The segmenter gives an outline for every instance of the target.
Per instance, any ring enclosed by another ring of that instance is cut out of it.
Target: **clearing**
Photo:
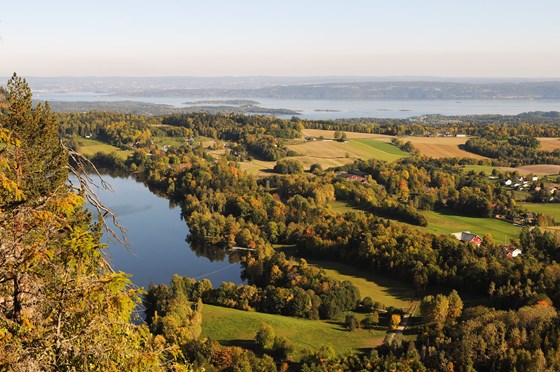
[[[412,287],[405,282],[395,279],[389,278],[384,274],[377,274],[342,263],[310,259],[306,261],[311,265],[318,267],[326,271],[327,275],[332,278],[337,280],[344,281],[349,280],[359,289],[361,298],[368,296],[375,302],[379,302],[386,306],[391,306],[406,309],[410,307],[414,297],[414,291]]]
[[[88,156],[92,156],[98,152],[110,154],[114,152],[119,159],[126,159],[133,152],[129,150],[123,150],[117,147],[107,144],[103,142],[91,139],[81,138],[76,138],[78,145],[78,152],[84,155]]]
[[[291,341],[294,346],[294,359],[299,360],[302,351],[307,348],[317,349],[322,345],[329,345],[334,348],[337,354],[357,349],[371,348],[379,344],[385,336],[385,330],[368,330],[358,329],[353,332],[349,332],[339,323],[328,321],[300,319],[278,315],[255,312],[250,312],[204,304],[202,312],[203,320],[201,337],[209,337],[226,346],[233,346],[252,347],[255,334],[261,323],[267,323],[273,327],[277,336],[284,336]]]
[[[469,231],[482,237],[485,233],[490,233],[497,242],[502,242],[506,239],[519,236],[521,228],[507,222],[492,218],[472,217],[454,214],[450,211],[445,210],[441,211],[427,211],[422,213],[426,218],[428,222],[428,227],[417,227],[417,228],[436,233],[443,234],[448,234],[463,231]]]

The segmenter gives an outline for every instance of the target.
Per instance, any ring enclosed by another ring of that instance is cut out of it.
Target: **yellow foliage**
[[[79,195],[75,193],[70,192],[63,196],[64,197],[57,198],[53,201],[53,205],[56,211],[62,214],[66,217],[68,217],[78,209],[83,207],[84,203],[84,198]]]

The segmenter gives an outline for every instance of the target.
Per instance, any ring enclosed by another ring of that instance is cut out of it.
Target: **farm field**
[[[377,275],[367,271],[342,263],[309,259],[307,262],[311,265],[322,268],[331,278],[342,281],[348,280],[354,284],[359,290],[362,298],[367,296],[371,297],[374,302],[378,301],[386,306],[391,306],[406,309],[410,307],[411,303],[414,299],[414,291],[407,283],[381,275]]]
[[[560,174],[560,165],[544,164],[536,164],[534,165],[526,165],[514,168],[506,167],[498,167],[498,169],[503,170],[508,170],[512,171],[517,170],[521,175],[525,175],[532,174],[541,176],[544,175],[556,175]]]
[[[226,346],[236,346],[251,347],[256,332],[261,323],[267,323],[273,327],[277,336],[284,336],[290,340],[294,346],[294,359],[299,360],[302,351],[307,348],[317,349],[322,345],[331,345],[338,354],[356,349],[370,348],[379,344],[385,336],[385,330],[369,330],[358,329],[353,332],[349,332],[336,322],[301,319],[278,315],[244,311],[204,304],[202,312],[203,321],[202,328],[202,337],[209,337]]]
[[[556,175],[560,174],[560,165],[542,164],[537,164],[533,165],[528,165],[520,166],[515,168],[511,167],[495,167],[499,170],[504,171],[517,171],[520,175],[525,176],[531,174],[540,176],[549,175]]]
[[[541,148],[546,151],[552,151],[556,149],[560,149],[560,138],[554,138],[542,137],[537,139],[541,142]]]
[[[77,151],[84,155],[91,156],[98,152],[106,153],[109,154],[114,152],[119,159],[126,159],[133,152],[129,150],[123,150],[117,147],[96,140],[83,138],[77,138],[77,142],[79,147]]]
[[[388,143],[370,139],[354,139],[347,142],[327,141],[312,141],[291,145],[286,146],[302,155],[293,158],[298,160],[307,168],[314,163],[320,163],[324,168],[343,165],[354,161],[357,159],[371,159],[373,158],[390,162],[409,155],[409,154]]]
[[[303,166],[305,170],[308,170],[312,164],[318,163],[325,169],[327,168],[340,166],[351,163],[358,159],[377,159],[390,162],[411,155],[388,143],[375,140],[365,139],[356,139],[345,142],[338,142],[329,140],[325,141],[320,141],[298,142],[294,144],[287,145],[288,148],[299,153],[301,155],[288,158],[298,160]],[[276,162],[272,161],[264,161],[255,159],[248,162],[242,162],[240,165],[242,169],[254,174],[263,176],[270,175],[270,171],[274,168]]]
[[[486,159],[485,157],[465,151],[458,147],[468,141],[468,137],[411,137],[405,136],[398,139],[404,142],[410,141],[417,150],[423,155],[434,158],[458,157],[462,157],[478,159]]]
[[[469,231],[482,237],[485,233],[490,233],[496,241],[502,242],[506,239],[516,237],[520,234],[521,228],[500,220],[489,218],[471,217],[452,214],[447,211],[428,211],[423,213],[428,222],[428,227],[418,227],[435,233],[446,234],[463,231]]]
[[[485,157],[459,149],[459,145],[464,144],[468,139],[468,137],[415,137],[411,136],[399,137],[377,134],[345,132],[348,139],[374,139],[381,142],[390,142],[394,137],[404,142],[410,141],[419,152],[424,155],[435,158],[454,157],[465,157],[477,159],[485,159]],[[334,131],[310,129],[305,129],[301,132],[307,136],[312,136],[317,137],[322,136],[331,140],[334,136]]]

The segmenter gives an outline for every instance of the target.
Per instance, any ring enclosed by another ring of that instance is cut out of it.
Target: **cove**
[[[136,286],[147,288],[149,284],[168,284],[174,274],[199,279],[209,278],[215,288],[225,281],[241,283],[241,268],[236,256],[229,256],[217,248],[211,248],[193,250],[187,240],[188,228],[180,216],[181,212],[180,208],[170,203],[166,198],[155,195],[142,183],[131,177],[103,175],[103,180],[111,185],[113,192],[103,189],[95,189],[102,203],[116,214],[119,223],[126,229],[127,240],[130,246],[129,250],[113,239],[108,239],[105,233],[104,242],[109,244],[110,261],[115,271],[122,271],[132,275],[131,279]],[[96,221],[97,212],[93,212],[93,220]],[[99,179],[94,177],[94,182],[99,185]]]

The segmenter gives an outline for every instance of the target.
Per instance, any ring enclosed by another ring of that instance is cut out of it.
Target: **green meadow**
[[[358,329],[353,332],[348,331],[340,323],[327,321],[300,319],[279,315],[251,312],[204,304],[202,314],[203,318],[202,337],[208,337],[219,342],[225,346],[236,346],[251,347],[257,330],[261,323],[266,323],[273,327],[277,336],[284,336],[291,341],[294,346],[294,359],[298,361],[302,351],[307,348],[317,349],[322,345],[331,345],[338,354],[356,349],[366,349],[374,347],[381,343],[385,335],[385,330],[368,330]]]
[[[491,233],[495,240],[501,242],[507,239],[519,236],[521,228],[509,223],[499,220],[491,218],[472,217],[453,214],[446,210],[441,211],[428,211],[423,213],[428,222],[428,226],[421,229],[440,234],[446,234],[463,231],[469,231],[482,237],[486,233]]]
[[[121,159],[126,159],[133,152],[129,150],[123,150],[117,147],[107,144],[103,142],[91,139],[81,138],[77,139],[78,147],[78,151],[84,155],[91,156],[98,152],[107,153],[107,154],[114,153]]]
[[[518,204],[519,206],[526,210],[530,212],[537,212],[546,215],[555,219],[557,223],[560,223],[560,203],[533,203],[523,202]]]
[[[326,271],[327,275],[336,280],[345,281],[347,280],[353,283],[359,290],[362,298],[367,296],[371,297],[374,302],[379,302],[384,305],[407,309],[411,304],[414,299],[414,292],[412,287],[403,281],[392,279],[385,276],[376,274],[342,263],[335,262],[314,260],[310,259],[307,263],[321,268]]]

